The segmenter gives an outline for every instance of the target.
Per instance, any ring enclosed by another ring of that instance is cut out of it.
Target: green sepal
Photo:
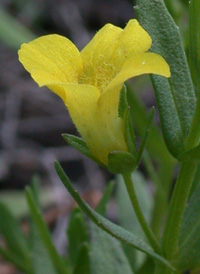
[[[125,124],[125,136],[128,148],[130,153],[132,153],[134,156],[136,153],[136,147],[135,134],[133,128],[131,119],[130,108],[128,105],[127,94],[127,90],[126,85],[123,85],[123,87],[120,94],[120,99],[119,103],[118,112],[119,117],[123,119]]]
[[[136,165],[138,165],[140,161],[144,150],[147,142],[151,127],[152,127],[154,115],[155,111],[155,109],[153,106],[150,111],[149,116],[146,127],[142,141],[139,149],[136,161]]]
[[[125,136],[129,152],[134,155],[136,155],[137,154],[136,147],[135,133],[134,132],[132,123],[131,118],[130,107],[127,107],[127,108],[124,115],[125,125]]]
[[[108,156],[108,170],[112,173],[116,174],[119,173],[121,174],[133,172],[133,171],[135,168],[136,161],[136,157],[132,154],[130,152],[122,151],[112,151],[114,152],[110,152]]]
[[[62,134],[63,139],[70,145],[82,153],[86,156],[92,159],[93,157],[93,156],[90,151],[87,145],[83,139],[79,137],[73,135],[67,134]]]
[[[141,239],[140,239],[136,236],[125,229],[111,222],[107,219],[102,216],[95,211],[82,199],[78,193],[73,187],[69,179],[60,165],[56,160],[55,163],[55,168],[58,175],[66,188],[73,198],[77,203],[83,212],[99,227],[103,230],[105,231],[112,236],[149,255],[160,262],[168,267],[173,270],[175,270],[173,266],[166,259],[160,255],[159,255],[153,251],[152,247],[151,247]]]
[[[199,161],[200,163],[200,143],[199,145],[190,150],[183,153],[179,155],[178,159],[180,160],[178,161]]]
[[[89,149],[85,141],[81,138],[73,135],[67,134],[62,134],[63,139],[70,145],[74,148],[76,149],[89,158],[101,165],[102,165],[92,154]]]
[[[122,89],[120,93],[120,97],[118,109],[118,116],[123,119],[124,119],[124,115],[126,110],[128,106],[127,95],[127,89],[124,83]]]

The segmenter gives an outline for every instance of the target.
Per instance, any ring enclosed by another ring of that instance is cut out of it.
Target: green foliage
[[[189,50],[189,63],[192,77],[196,92],[196,93],[200,93],[200,83],[199,79],[200,63],[200,24],[199,16],[200,12],[200,1],[198,0],[193,0],[189,1],[189,33],[190,37]]]
[[[111,236],[105,232],[103,231],[93,223],[91,221],[90,225],[91,239],[91,273],[98,274],[104,273],[107,274],[115,273],[118,274],[125,273],[129,274],[133,273],[126,257],[121,246],[121,243]]]
[[[124,273],[131,274],[132,272],[128,261],[124,253],[120,242],[99,228],[94,223],[90,222],[90,227],[91,241],[90,245],[91,249],[90,251],[91,267],[91,273],[97,274],[101,274],[102,272],[106,274],[115,273]],[[112,181],[106,188],[102,197],[96,209],[98,213],[104,216],[106,213],[106,209],[115,184]]]
[[[190,75],[184,50],[181,41],[179,31],[173,20],[167,10],[162,0],[156,1],[137,0],[137,5],[135,8],[141,25],[145,28],[152,38],[153,42],[151,49],[163,56],[170,66],[171,73],[171,77],[168,79],[158,76],[152,76],[152,80],[156,96],[159,111],[163,134],[169,150],[174,157],[176,157],[185,150],[185,143],[190,127],[194,110],[196,99]]]
[[[35,199],[34,194],[30,187],[26,187],[26,195],[28,204],[30,209],[31,215],[35,224],[37,227],[39,234],[51,260],[57,272],[60,274],[68,273],[66,266],[61,258],[57,252],[55,247],[50,236],[48,229],[43,219],[39,208],[36,200]]]
[[[87,244],[85,242],[81,247],[78,255],[77,262],[77,263],[73,272],[73,274],[90,274],[90,269],[89,248]]]
[[[0,10],[0,19],[1,17],[0,24],[0,34],[1,32],[0,40],[10,47],[15,49],[19,49],[20,45],[23,43],[28,42],[34,39],[35,37],[35,35],[25,27],[13,17],[6,12],[5,10],[1,9]]]
[[[145,240],[146,239],[144,234],[138,221],[134,211],[133,211],[122,177],[118,175],[117,180],[117,191],[116,195],[119,217],[120,225],[131,232],[133,232],[137,236]],[[141,173],[136,170],[132,175],[137,196],[142,210],[147,221],[150,221],[150,217],[152,212],[152,207],[153,203],[152,198],[149,194],[145,180]],[[132,248],[126,244],[124,244],[123,247],[131,265],[134,271],[138,270],[145,258],[144,254]]]
[[[199,184],[190,199],[187,206],[181,230],[179,241],[179,251],[176,259],[175,260],[175,264],[178,268],[186,271],[188,269],[196,269],[200,264],[200,232],[199,234],[200,228],[200,217],[199,219],[200,213],[200,186]]]
[[[87,249],[86,245],[84,248],[83,247],[83,245],[88,243],[89,239],[88,231],[82,213],[79,208],[75,208],[71,214],[69,224],[67,231],[68,241],[68,248],[70,261],[73,266],[77,264],[80,251],[83,248],[83,250]]]
[[[58,273],[55,269],[48,253],[44,245],[42,240],[41,240],[39,232],[34,222],[33,221],[31,222],[30,239],[30,240],[31,260],[33,268],[33,273],[36,274],[42,274],[46,273],[51,274],[58,274]]]
[[[17,265],[18,268],[27,273],[32,273],[32,268],[30,262],[30,255],[28,252],[28,244],[27,240],[23,234],[19,224],[16,220],[12,214],[4,204],[0,203],[0,231],[5,240],[7,245],[7,249],[1,248],[0,249],[0,253],[4,258],[8,259],[12,262]]]
[[[55,166],[57,173],[64,185],[72,196],[79,206],[92,221],[99,227],[117,239],[118,239],[132,246],[141,251],[142,251],[160,262],[170,268],[173,269],[173,268],[167,260],[166,260],[161,256],[155,253],[151,247],[133,234],[129,232],[121,227],[117,225],[116,225],[103,217],[93,210],[88,204],[83,201],[76,190],[75,190],[58,162],[55,162]]]
[[[127,85],[127,91],[128,103],[130,106],[130,110],[132,115],[132,119],[134,122],[134,126],[136,130],[136,131],[140,137],[143,137],[144,133],[144,129],[146,126],[148,122],[149,116],[147,111],[144,105],[137,95],[135,93],[133,89],[130,85]],[[159,129],[152,121],[152,127],[151,132],[149,136],[148,141],[146,145],[146,148],[149,152],[152,158],[157,161],[169,162],[173,162],[173,158],[172,158],[167,150]]]
[[[180,155],[179,158],[180,161],[198,161],[199,163],[200,159],[200,145],[197,146],[190,150]]]

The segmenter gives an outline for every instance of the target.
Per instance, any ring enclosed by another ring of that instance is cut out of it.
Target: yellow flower
[[[124,30],[111,24],[107,24],[98,32],[87,46],[80,52],[72,42],[66,38],[56,34],[43,36],[28,43],[22,45],[19,51],[19,60],[37,83],[41,86],[46,86],[62,98],[67,107],[73,121],[80,134],[84,139],[95,158],[102,163],[107,165],[108,155],[111,151],[126,151],[128,150],[124,132],[124,122],[118,115],[118,109],[120,93],[123,83],[129,78],[143,74],[152,73],[168,77],[170,76],[169,66],[160,55],[150,52],[146,52],[150,47],[152,42],[151,38],[148,34],[139,24],[136,19],[129,21]]]

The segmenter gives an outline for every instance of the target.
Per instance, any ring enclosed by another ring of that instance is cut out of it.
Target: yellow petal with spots
[[[22,45],[19,51],[19,59],[25,68],[33,77],[36,82],[41,86],[46,85],[50,82],[71,83],[76,83],[80,74],[82,71],[82,62],[79,51],[72,42],[68,39],[64,37],[59,35],[54,34],[40,37],[26,44],[22,44]]]
[[[170,71],[169,66],[162,56],[159,55],[154,53],[148,52],[146,53],[138,54],[129,59],[123,66],[121,70],[106,88],[105,93],[108,92],[118,86],[125,82],[127,80],[133,77],[145,74],[155,74],[167,77],[170,77]]]

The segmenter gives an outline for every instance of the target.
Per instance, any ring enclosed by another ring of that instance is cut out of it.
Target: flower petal
[[[162,56],[159,55],[151,52],[147,52],[147,53],[138,54],[129,59],[123,66],[121,70],[106,88],[105,93],[111,90],[120,85],[124,82],[130,78],[144,74],[152,74],[150,73],[156,74],[167,77],[170,77],[170,70],[169,66]]]
[[[128,23],[124,29],[120,37],[120,47],[123,48],[124,54],[126,58],[127,59],[133,56],[133,55],[147,51],[151,46],[152,42],[152,40],[148,33],[141,26],[136,19],[131,19]]]
[[[88,85],[70,84],[64,84],[59,86],[65,90],[65,95],[64,102],[67,107],[71,117],[77,129],[87,144],[89,148],[92,153],[98,160],[104,164],[107,164],[107,158],[110,151],[119,150],[127,150],[126,143],[124,139],[124,125],[122,120],[118,118],[116,110],[112,113],[113,108],[109,109],[109,105],[112,106],[112,104],[103,104],[101,105],[98,104],[99,100],[100,92],[96,87]],[[53,84],[49,86],[50,89],[54,89],[56,88]]]
[[[81,56],[86,66],[89,65],[93,64],[93,60],[94,56],[96,53],[96,48],[100,45],[105,44],[109,37],[113,37],[112,38],[113,41],[117,35],[123,31],[122,29],[111,24],[107,24],[102,28],[100,29],[89,43],[85,46],[81,52]]]
[[[68,83],[69,82],[77,82],[79,74],[82,72],[82,62],[79,51],[71,41],[64,37],[59,35],[54,34],[40,37],[26,44],[22,45],[19,51],[19,59],[27,71],[33,75],[35,81],[41,86],[51,81]],[[41,72],[41,75],[38,73]]]
[[[89,44],[82,50],[81,55],[83,59],[84,68],[84,72],[82,82],[83,83],[91,84],[99,88],[102,92],[109,83],[116,75],[121,69],[121,68],[126,61],[134,55],[142,53],[149,49],[152,41],[151,38],[145,30],[139,25],[138,21],[134,19],[135,20],[130,20],[124,30],[121,29],[110,24],[108,24],[104,27],[97,33]]]
[[[111,24],[107,24],[101,29],[97,33],[91,41],[81,52],[84,68],[84,72],[82,82],[85,83],[94,85],[99,88],[103,89],[107,84],[110,79],[116,74],[115,70],[115,66],[114,64],[118,56],[116,49],[118,45],[118,39],[123,30],[122,29]],[[119,60],[116,61],[119,63]],[[114,70],[114,75],[113,73]]]

